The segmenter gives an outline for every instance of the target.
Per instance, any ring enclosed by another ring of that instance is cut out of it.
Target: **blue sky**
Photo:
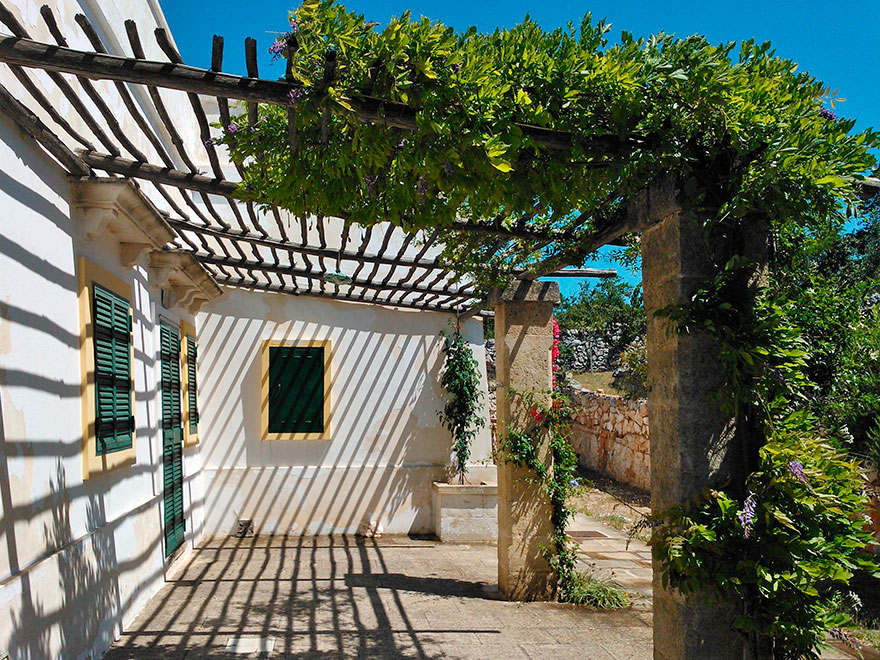
[[[470,2],[452,0],[344,0],[346,7],[382,24],[409,8],[414,15],[425,15],[461,30],[475,24],[481,31],[515,25],[528,13],[545,28],[553,28],[571,21],[576,23],[587,10],[612,23],[611,38],[617,38],[623,29],[641,37],[663,31],[681,36],[700,33],[713,42],[739,41],[750,38],[772,42],[779,55],[798,61],[800,66],[847,99],[834,110],[839,115],[857,119],[856,128],[880,127],[880,85],[877,80],[880,63],[880,2],[833,2],[813,0],[674,1],[658,3],[641,0],[622,0],[585,3],[567,1],[528,3],[521,0]],[[213,34],[225,36],[224,71],[245,74],[244,39],[249,36],[257,39],[261,77],[277,77],[283,75],[283,63],[272,64],[267,52],[275,33],[287,30],[287,12],[295,6],[292,1],[258,0],[248,3],[215,0],[208,6],[186,0],[161,0],[161,4],[185,63],[208,68]],[[562,293],[573,293],[578,287],[576,279],[561,280]],[[604,257],[589,265],[608,268],[609,260]],[[639,276],[620,269],[621,275],[632,281],[639,281]]]

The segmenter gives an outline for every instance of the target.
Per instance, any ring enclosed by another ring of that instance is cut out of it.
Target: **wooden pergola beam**
[[[616,269],[580,268],[568,268],[566,267],[546,274],[545,277],[562,278],[575,278],[573,277],[606,279],[615,277],[619,274]],[[516,270],[512,272],[516,276],[518,276],[526,271]]]
[[[294,289],[278,285],[261,283],[241,278],[237,278],[212,272],[212,276],[220,284],[244,288],[286,293],[291,295],[326,298],[347,302],[359,303],[368,305],[372,304],[391,307],[414,309],[422,311],[431,311],[448,314],[455,314],[456,309],[427,305],[423,305],[402,301],[395,302],[381,298],[375,298],[363,301],[343,295],[323,293],[318,291]]]
[[[92,167],[112,173],[146,180],[160,184],[165,184],[182,189],[234,198],[239,185],[222,179],[208,177],[192,172],[185,172],[168,167],[164,167],[83,149],[76,149],[78,156],[86,163]]]
[[[0,36],[0,60],[9,64],[83,76],[88,78],[110,80],[174,89],[192,93],[289,107],[289,91],[303,87],[286,82],[244,77],[180,64],[139,59],[85,51],[46,44],[22,37]],[[356,115],[361,121],[410,130],[417,128],[417,109],[403,104],[365,95],[353,95]],[[611,156],[618,155],[632,147],[643,146],[646,140],[642,138],[621,138],[615,134],[577,139],[578,146],[594,155]],[[524,135],[548,150],[562,151],[570,149],[576,140],[572,134],[521,123],[517,126]]]
[[[340,252],[336,250],[315,247],[305,244],[286,243],[249,234],[241,234],[210,227],[201,226],[175,219],[168,219],[169,224],[178,231],[191,231],[196,233],[234,241],[242,241],[271,248],[275,248],[299,254],[324,258],[336,259]],[[342,252],[342,260],[375,263],[391,266],[399,266],[423,268],[432,270],[442,268],[436,260],[422,261],[412,258],[402,257],[402,258],[374,256],[352,252]]]
[[[560,272],[572,263],[582,262],[584,257],[606,244],[638,229],[638,224],[628,216],[624,216],[590,233],[575,251],[552,254],[517,276],[521,280],[534,280],[552,273]]]
[[[229,259],[210,254],[194,253],[194,257],[203,264],[207,264],[272,273],[278,273],[295,277],[317,280],[322,280],[324,275],[308,270],[298,269],[290,266]],[[415,293],[433,293],[461,298],[471,298],[471,292],[467,290],[453,290],[447,287],[431,287],[401,286],[394,283],[382,284],[377,284],[370,278],[354,279],[350,282],[339,286],[350,286],[365,290],[385,291]]]
[[[0,85],[0,110],[11,119],[25,132],[40,144],[51,154],[71,173],[82,176],[87,176],[91,174],[91,170],[85,161],[72,152],[34,113],[11,95],[6,88]]]
[[[82,160],[92,167],[113,173],[203,193],[236,198],[240,185],[224,179],[209,177],[191,172],[187,172],[83,149],[77,149],[76,152]],[[551,233],[527,229],[510,229],[494,224],[483,223],[461,220],[454,223],[445,230],[539,241],[552,242],[553,240],[572,239],[571,234],[556,232]]]

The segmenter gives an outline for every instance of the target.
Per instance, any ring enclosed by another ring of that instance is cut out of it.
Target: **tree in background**
[[[556,311],[556,317],[562,330],[585,330],[596,334],[611,347],[612,355],[617,356],[636,339],[644,336],[646,329],[646,321],[642,298],[641,286],[631,286],[619,278],[601,279],[595,285],[587,281],[581,283],[579,291],[571,296],[564,296]]]
[[[852,231],[842,232],[831,228],[825,233],[806,232],[793,229],[777,235],[775,258],[771,270],[771,285],[785,304],[785,312],[792,324],[799,328],[809,348],[806,372],[810,382],[804,393],[810,407],[822,421],[829,432],[855,452],[872,454],[875,460],[880,459],[880,438],[871,439],[880,425],[880,320],[876,309],[876,298],[880,288],[880,206],[873,200],[862,211],[860,222]]]

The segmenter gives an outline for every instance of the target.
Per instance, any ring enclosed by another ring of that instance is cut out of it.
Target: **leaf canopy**
[[[249,130],[226,130],[223,140],[235,161],[244,164],[245,197],[302,215],[324,214],[368,225],[386,220],[407,229],[451,226],[456,219],[499,222],[509,228],[523,221],[528,228],[563,235],[555,240],[515,240],[499,248],[496,237],[466,235],[447,241],[445,258],[483,278],[497,278],[552,251],[578,256],[590,231],[624,214],[626,198],[662,174],[673,173],[706,220],[738,221],[755,213],[766,214],[775,227],[843,221],[846,206],[858,199],[854,181],[876,164],[870,150],[880,146],[880,135],[871,129],[854,134],[854,120],[836,118],[823,107],[832,92],[790,60],[778,57],[768,42],[712,45],[701,35],[681,39],[663,34],[640,40],[624,32],[619,44],[608,44],[609,25],[586,15],[577,26],[547,31],[529,18],[512,28],[482,34],[473,27],[460,34],[438,22],[404,13],[382,28],[331,0],[306,0],[290,16],[291,32],[280,37],[273,51],[289,57],[289,81],[303,86],[291,94],[291,131],[286,107],[260,106],[260,120]],[[355,111],[365,95],[408,106],[416,113],[412,130],[362,121]],[[550,148],[535,126],[570,144],[569,148]]]

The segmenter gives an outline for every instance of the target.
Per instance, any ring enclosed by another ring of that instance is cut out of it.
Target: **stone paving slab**
[[[626,534],[585,516],[577,516],[571,529],[589,534],[578,536],[580,564],[612,579],[634,596],[634,608],[620,612],[597,611],[558,603],[512,603],[498,599],[495,546],[484,545],[443,545],[431,540],[396,537],[369,539],[350,537],[259,537],[252,539],[209,539],[171,570],[168,581],[106,655],[106,660],[233,660],[240,658],[415,660],[652,660],[652,618],[650,552],[645,544],[635,540],[626,548]],[[268,653],[228,653],[230,639],[238,639],[241,648],[274,648]],[[848,657],[835,650],[823,656],[824,660]]]
[[[638,611],[604,612],[554,603],[512,603],[498,599],[496,567],[497,550],[494,546],[442,545],[434,541],[395,537],[368,539],[349,537],[258,537],[254,539],[210,539],[172,570],[170,579],[107,654],[106,660],[184,660],[252,658],[260,657],[327,660],[331,658],[501,660],[622,660],[651,660],[651,626]],[[229,639],[238,637],[242,646],[274,643],[274,651],[260,654],[228,653]]]

